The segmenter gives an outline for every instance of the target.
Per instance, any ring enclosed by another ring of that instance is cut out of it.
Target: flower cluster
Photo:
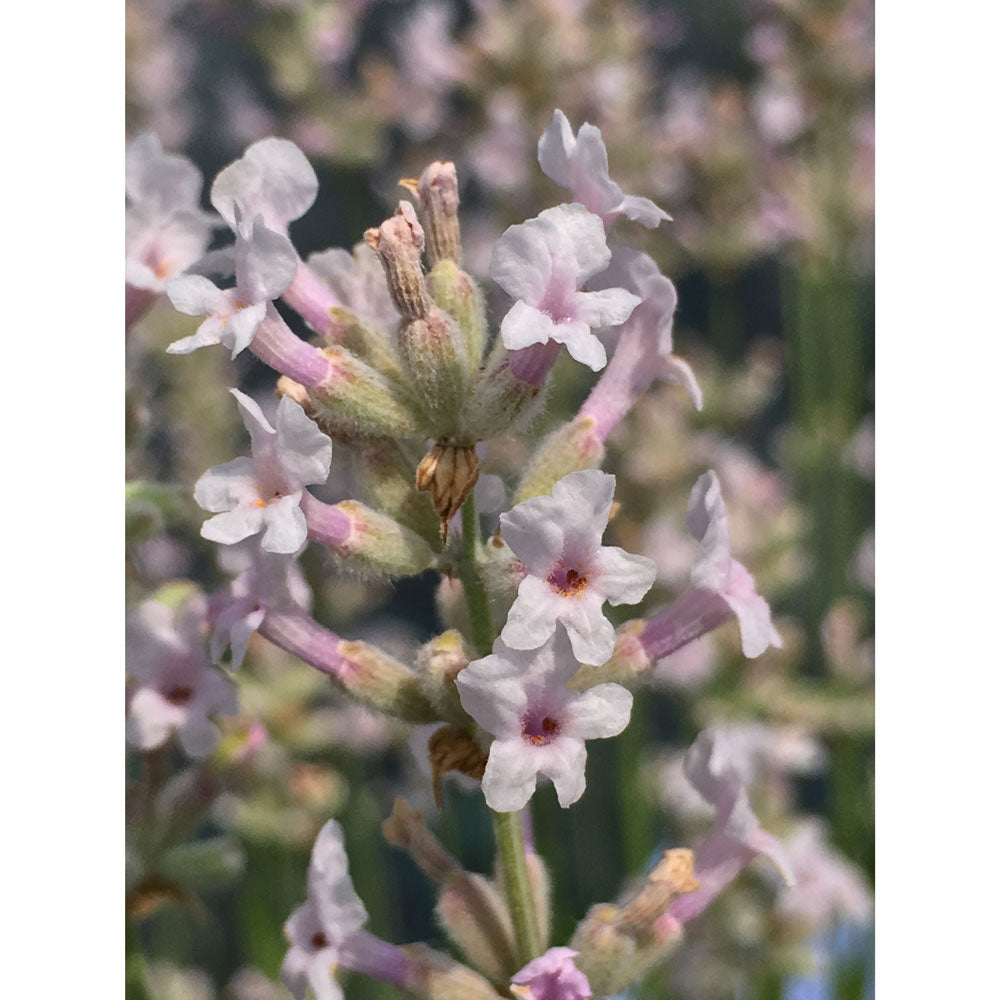
[[[643,603],[658,577],[654,560],[603,542],[615,511],[616,477],[601,470],[606,440],[657,378],[683,384],[697,407],[703,396],[689,365],[672,352],[675,289],[649,256],[625,245],[608,246],[610,227],[637,221],[652,230],[669,217],[648,199],[626,195],[612,179],[600,130],[585,123],[575,135],[559,110],[538,145],[539,164],[575,198],[505,230],[493,249],[490,275],[511,300],[495,332],[490,331],[483,293],[464,267],[456,166],[437,161],[403,185],[412,195],[349,253],[335,249],[301,260],[287,229],[317,198],[318,182],[304,155],[288,140],[264,138],[219,174],[211,188],[211,204],[232,231],[235,242],[165,283],[165,292],[180,313],[207,317],[193,334],[169,345],[174,356],[222,343],[233,357],[246,350],[274,370],[277,404],[231,389],[250,442],[250,454],[211,468],[193,483],[194,500],[207,513],[200,537],[220,545],[230,583],[189,605],[176,627],[162,606],[141,607],[130,652],[129,738],[144,751],[168,747],[174,735],[189,756],[204,757],[216,743],[214,716],[236,711],[233,683],[207,664],[230,648],[232,669],[243,663],[255,635],[312,667],[367,708],[431,730],[426,750],[439,802],[441,777],[454,771],[479,783],[497,830],[499,865],[495,881],[469,873],[434,839],[417,811],[399,802],[383,831],[440,886],[438,915],[469,965],[419,947],[403,949],[365,932],[366,912],[348,877],[342,830],[329,820],[314,843],[306,902],[289,917],[282,978],[296,997],[337,998],[336,967],[376,977],[427,1000],[500,996],[578,1000],[623,988],[668,954],[683,930],[759,853],[788,871],[779,842],[762,829],[719,736],[708,730],[694,742],[684,769],[692,785],[717,811],[716,824],[697,851],[668,850],[635,897],[587,916],[567,946],[548,947],[548,882],[532,845],[527,810],[540,774],[552,780],[560,807],[569,808],[586,792],[586,740],[618,736],[629,723],[635,685],[652,675],[653,664],[735,617],[747,658],[782,643],[748,570],[731,555],[727,510],[714,471],[695,481],[686,518],[693,545],[689,586],[665,607],[617,627],[606,608]],[[344,639],[314,617],[298,560],[311,543],[360,579],[440,574],[439,606],[447,630],[414,656],[396,656],[373,642]],[[536,443],[530,434],[564,345],[569,358],[600,374],[576,416]],[[513,434],[534,447],[509,495],[503,482],[497,530],[483,538],[475,490],[494,443]],[[233,287],[221,288],[196,271],[229,272]],[[282,316],[298,313],[310,334],[301,338]],[[355,478],[339,482],[341,452],[350,458]],[[344,497],[328,503],[308,487]]]

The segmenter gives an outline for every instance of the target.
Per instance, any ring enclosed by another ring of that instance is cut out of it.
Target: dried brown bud
[[[458,771],[481,782],[487,761],[487,755],[475,740],[464,731],[456,727],[446,725],[435,731],[428,741],[428,752],[431,765],[435,800],[438,808],[442,808],[442,779],[444,774],[450,771]]]
[[[421,255],[424,245],[424,233],[411,202],[401,201],[393,216],[376,228],[368,229],[364,235],[365,242],[378,254],[386,273],[389,289],[395,304],[404,318],[413,319],[425,317],[432,303],[424,279],[421,260]]]
[[[447,539],[447,524],[460,508],[474,487],[479,475],[479,460],[474,447],[443,444],[437,443],[418,465],[416,476],[417,490],[430,493],[434,507],[441,521],[442,538]]]

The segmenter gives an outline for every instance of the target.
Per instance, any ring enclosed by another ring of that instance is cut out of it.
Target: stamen
[[[320,950],[328,946],[329,942],[325,934],[321,931],[317,931],[311,938],[311,944],[316,950]]]
[[[176,686],[167,692],[164,696],[169,703],[180,706],[189,702],[193,695],[192,688],[184,686]]]

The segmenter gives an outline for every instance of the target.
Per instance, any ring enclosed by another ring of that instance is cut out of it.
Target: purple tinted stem
[[[344,546],[351,535],[354,526],[351,517],[337,506],[325,504],[304,490],[301,505],[306,520],[309,538],[321,544],[336,547]]]
[[[306,263],[300,262],[295,279],[282,295],[283,300],[292,308],[296,310],[311,327],[329,339],[335,339],[341,327],[333,321],[331,309],[342,308],[342,304],[334,293]]]

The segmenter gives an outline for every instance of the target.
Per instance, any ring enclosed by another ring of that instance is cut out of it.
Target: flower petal
[[[504,346],[509,350],[518,350],[555,339],[557,327],[550,316],[523,301],[517,300],[501,321],[500,334]]]
[[[306,414],[300,405],[285,395],[279,403],[276,420],[276,445],[278,457],[289,487],[298,488],[307,485],[325,483],[329,476],[332,457],[332,441]]]
[[[268,505],[263,514],[263,522],[266,528],[261,544],[263,549],[268,552],[287,554],[297,552],[307,539],[307,525],[305,516],[300,506],[301,492],[296,492]]]
[[[573,700],[567,709],[572,735],[582,739],[605,738],[616,736],[624,730],[629,722],[633,701],[632,693],[618,683],[603,683],[595,686],[582,693],[580,697]]]
[[[515,812],[524,807],[531,797],[536,786],[536,762],[533,755],[525,752],[523,740],[518,737],[510,739],[496,739],[491,746],[482,781],[483,794],[490,808],[498,812]]]
[[[209,469],[197,480],[194,490],[194,498],[202,509],[212,512],[219,512],[231,510],[240,503],[250,502],[259,497],[254,476],[252,459],[243,456]]]
[[[595,563],[599,574],[595,584],[603,591],[605,597],[612,605],[635,604],[642,600],[656,580],[656,566],[652,560],[640,555],[630,553],[618,547],[605,547],[601,548],[595,557]]]
[[[220,513],[204,522],[200,532],[202,537],[223,544],[234,544],[259,532],[263,528],[264,512],[260,507],[241,506],[229,511]]]

